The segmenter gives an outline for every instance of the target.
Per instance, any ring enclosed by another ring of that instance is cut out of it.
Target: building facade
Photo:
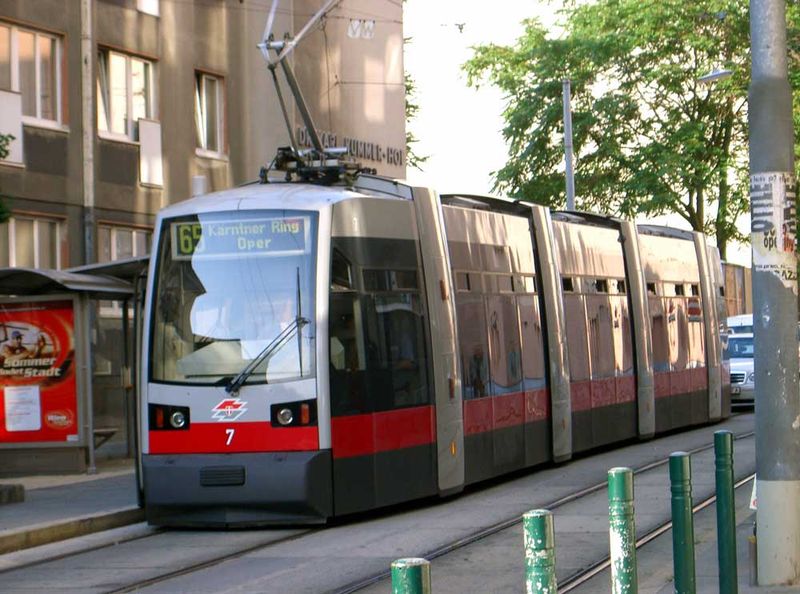
[[[257,179],[260,168],[269,164],[277,149],[291,142],[266,61],[256,45],[262,40],[272,3],[255,0],[0,0],[0,134],[14,135],[7,158],[0,160],[0,195],[12,218],[0,226],[0,267],[67,268],[149,254],[154,216],[163,206],[188,198],[200,186],[210,192]],[[405,139],[402,4],[383,0],[343,0],[307,33],[290,58],[315,123],[327,146],[348,146],[363,165],[395,178],[405,175]],[[124,381],[112,322],[120,313],[106,303],[100,307],[94,357],[96,425],[125,425]],[[283,0],[275,11],[272,31],[276,40],[297,33],[324,4],[321,0]],[[301,146],[308,139],[281,72],[277,71],[289,107],[290,128]]]

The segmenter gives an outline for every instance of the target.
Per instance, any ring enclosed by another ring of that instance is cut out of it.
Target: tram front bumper
[[[146,519],[150,524],[170,526],[254,526],[276,524],[321,523],[333,514],[331,452],[327,451],[262,453],[155,455],[142,455]]]

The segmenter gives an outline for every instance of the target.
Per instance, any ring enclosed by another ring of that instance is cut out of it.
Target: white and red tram
[[[578,213],[552,213],[538,205],[474,196],[448,196],[379,177],[361,175],[351,187],[288,183],[250,185],[189,200],[164,209],[158,216],[146,298],[140,397],[141,456],[139,481],[149,523],[168,525],[249,525],[312,522],[413,499],[457,492],[468,484],[607,444],[725,418],[730,411],[727,374],[721,362],[717,307],[721,283],[718,258],[701,235]]]

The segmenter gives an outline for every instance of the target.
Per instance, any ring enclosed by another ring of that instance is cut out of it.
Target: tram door
[[[336,514],[349,513],[431,495],[437,492],[436,459],[436,417],[431,386],[431,352],[419,251],[411,203],[402,201],[370,198],[360,198],[336,204],[333,212],[331,246],[331,283],[329,301],[329,322],[331,429],[334,478],[334,505]]]

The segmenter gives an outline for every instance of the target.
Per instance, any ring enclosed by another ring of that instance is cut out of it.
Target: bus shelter
[[[95,300],[110,300],[127,304],[134,294],[134,283],[119,277],[85,271],[71,271],[17,268],[0,268],[0,401],[0,476],[43,473],[95,472],[95,441],[99,436],[93,418],[92,360],[91,345]]]

